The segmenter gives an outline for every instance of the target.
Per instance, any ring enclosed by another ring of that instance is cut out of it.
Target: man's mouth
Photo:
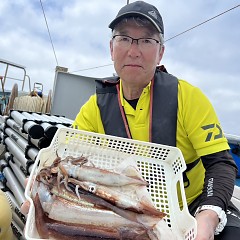
[[[140,65],[136,64],[125,64],[124,67],[128,67],[139,68],[144,68]]]

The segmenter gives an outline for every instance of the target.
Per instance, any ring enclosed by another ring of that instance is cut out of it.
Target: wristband
[[[220,234],[223,230],[227,222],[227,217],[225,211],[223,211],[221,207],[216,206],[212,205],[205,205],[198,207],[194,215],[195,216],[199,213],[204,210],[211,210],[217,213],[219,219],[219,223],[215,230],[215,235],[216,235]]]

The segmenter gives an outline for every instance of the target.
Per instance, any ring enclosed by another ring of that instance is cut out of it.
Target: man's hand
[[[21,206],[21,209],[20,209],[22,213],[22,214],[27,215],[29,211],[30,206],[30,202],[26,200]],[[26,186],[28,182],[28,178],[26,178],[24,183],[25,185]]]
[[[21,206],[21,210],[22,214],[27,215],[29,211],[30,206],[30,202],[29,201],[25,201]]]
[[[214,233],[219,221],[218,215],[214,211],[210,210],[204,210],[202,211],[196,215],[197,225],[197,236],[195,240],[214,240]]]

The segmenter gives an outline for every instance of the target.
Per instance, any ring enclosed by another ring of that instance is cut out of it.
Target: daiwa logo
[[[220,126],[221,125],[215,124],[210,124],[208,125],[202,126],[201,128],[207,132],[207,136],[206,137],[205,142],[208,142],[213,139],[215,140],[221,138],[223,138],[224,137],[223,132]],[[214,135],[214,131],[217,131],[216,135],[215,133]]]
[[[209,197],[213,196],[213,178],[211,178],[208,180],[207,191],[207,197]]]
[[[157,13],[154,11],[149,11],[148,14],[152,16],[156,19],[157,19]]]

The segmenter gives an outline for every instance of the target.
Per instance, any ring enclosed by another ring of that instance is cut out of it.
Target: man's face
[[[112,39],[110,43],[111,57],[114,62],[114,66],[116,71],[118,75],[122,80],[124,84],[130,84],[136,86],[141,86],[145,87],[151,80],[153,78],[156,67],[159,64],[163,54],[164,50],[163,46],[160,45],[160,43],[152,45],[153,46],[147,48],[143,48],[135,41],[128,47],[123,47],[116,39]],[[152,34],[148,28],[141,26],[137,26],[133,21],[129,21],[121,25],[121,27],[116,30],[115,35],[125,35],[131,37],[135,39],[142,38],[152,38],[160,41],[159,34]]]

